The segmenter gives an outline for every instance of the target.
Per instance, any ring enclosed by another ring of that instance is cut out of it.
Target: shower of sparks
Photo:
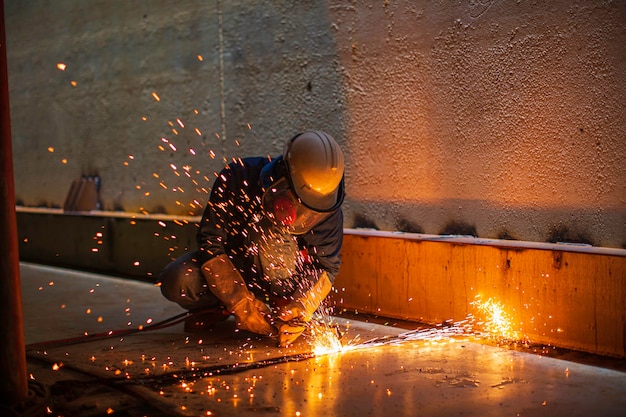
[[[344,351],[346,347],[343,346],[335,330],[325,322],[313,322],[309,327],[313,341],[312,350],[314,355],[318,356],[336,353]]]
[[[340,341],[336,328],[336,324],[331,324],[329,318],[324,316],[322,320],[312,321],[309,325],[309,330],[312,341],[312,352],[317,356],[341,353],[353,350],[390,344],[397,344],[407,341],[444,341],[459,337],[473,337],[479,339],[484,339],[497,342],[530,342],[526,337],[521,337],[520,333],[514,330],[510,315],[506,311],[505,306],[500,302],[493,299],[482,300],[477,296],[475,301],[470,304],[476,308],[477,315],[469,314],[465,320],[455,321],[450,320],[437,325],[408,331],[395,336],[387,336],[377,337],[361,342],[357,342],[358,336],[344,343]]]
[[[514,330],[510,315],[506,311],[505,306],[500,302],[491,298],[483,301],[478,295],[474,302],[470,303],[476,308],[480,321],[477,323],[478,331],[481,336],[500,341],[515,341],[520,340],[520,333]]]

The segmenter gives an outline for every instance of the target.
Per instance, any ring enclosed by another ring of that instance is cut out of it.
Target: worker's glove
[[[231,310],[236,317],[237,321],[237,328],[250,331],[254,333],[266,335],[275,335],[278,331],[267,321],[271,319],[271,312],[268,306],[264,303],[256,298],[251,294],[252,296],[241,299]]]
[[[324,270],[314,285],[307,290],[297,290],[293,296],[293,300],[279,310],[278,319],[284,323],[279,326],[279,347],[285,347],[294,342],[302,333],[305,329],[306,323],[308,323],[319,306],[329,293],[332,288],[332,284],[326,272]]]
[[[306,327],[306,323],[298,320],[293,320],[288,322],[279,322],[278,327],[279,344],[277,345],[280,347],[286,347],[294,343],[297,338],[305,331]]]
[[[226,254],[222,254],[202,264],[202,272],[211,292],[220,299],[226,308],[236,316],[237,328],[268,336],[277,334],[277,329],[268,322],[271,316],[271,312],[267,305],[256,298],[247,288],[245,282]]]

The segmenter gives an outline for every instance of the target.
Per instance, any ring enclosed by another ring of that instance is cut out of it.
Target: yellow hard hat
[[[294,192],[304,205],[319,212],[328,212],[336,209],[341,205],[344,195],[343,179],[344,171],[344,155],[336,141],[328,134],[322,131],[308,131],[295,136],[286,143],[283,158],[286,163],[290,184]]]

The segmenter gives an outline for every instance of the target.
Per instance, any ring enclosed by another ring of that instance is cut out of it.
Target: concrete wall
[[[102,180],[101,197],[103,209],[181,215],[198,214],[206,200],[214,172],[233,156],[280,153],[285,138],[302,129],[323,128],[342,142],[347,156],[346,227],[373,227],[433,234],[448,233],[538,241],[582,241],[601,246],[626,246],[626,120],[623,104],[626,100],[626,1],[613,1],[352,1],[304,2],[256,1],[59,1],[27,0],[5,2],[17,201],[26,206],[61,207],[72,181],[82,175],[99,175]]]

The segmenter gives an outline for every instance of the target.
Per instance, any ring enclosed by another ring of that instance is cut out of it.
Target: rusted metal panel
[[[498,241],[485,242],[464,238],[437,239],[387,233],[351,234],[348,230],[344,239],[342,267],[335,283],[334,302],[347,310],[413,321],[435,322],[464,320],[470,314],[477,314],[475,301],[491,299],[502,304],[514,331],[533,342],[620,357],[625,356],[626,266],[626,251],[571,247],[540,243],[519,245]]]

